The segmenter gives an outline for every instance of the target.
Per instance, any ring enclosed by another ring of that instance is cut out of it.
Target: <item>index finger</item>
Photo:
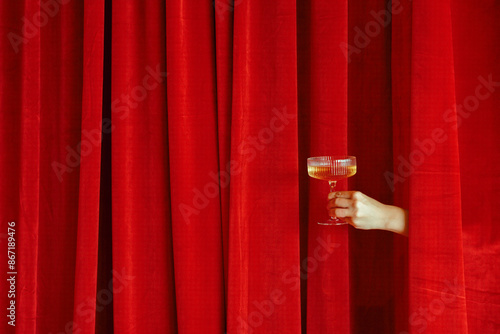
[[[353,194],[356,191],[335,191],[337,192],[332,192],[328,194],[328,200],[330,200],[336,198],[342,198],[351,199]]]

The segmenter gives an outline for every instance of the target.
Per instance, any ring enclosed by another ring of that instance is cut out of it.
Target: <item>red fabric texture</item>
[[[10,269],[4,256],[1,277],[2,333],[495,333],[500,332],[500,228],[496,200],[500,194],[500,144],[498,107],[500,100],[500,6],[497,1],[447,0],[275,1],[251,0],[197,2],[182,0],[128,0],[102,1],[28,0],[0,3],[0,244],[5,253],[15,238],[15,267]],[[357,189],[382,202],[409,209],[409,238],[382,231],[361,231],[348,226],[320,226],[315,222],[326,219],[327,182],[309,179],[305,163],[309,156],[355,154],[359,171],[351,180],[339,182],[337,189]],[[15,301],[16,327],[8,325],[11,299]],[[12,275],[15,279],[15,299],[8,296]],[[14,221],[15,235],[6,233]]]

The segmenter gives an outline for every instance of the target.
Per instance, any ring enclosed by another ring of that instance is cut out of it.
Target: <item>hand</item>
[[[336,191],[328,194],[328,203],[327,208],[330,216],[340,218],[356,228],[366,230],[377,229],[390,231],[407,236],[408,234],[408,212],[398,207],[381,203],[374,199],[358,191]]]

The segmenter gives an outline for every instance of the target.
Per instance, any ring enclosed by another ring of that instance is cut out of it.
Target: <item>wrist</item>
[[[407,236],[408,233],[407,228],[407,212],[401,208],[391,205],[387,205],[387,216],[386,214],[387,219],[385,223],[385,229],[389,231]]]

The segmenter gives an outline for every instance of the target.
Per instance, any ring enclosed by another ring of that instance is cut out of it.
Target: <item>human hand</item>
[[[408,213],[401,208],[390,205],[386,205],[358,191],[338,191],[329,193],[327,208],[330,216],[340,218],[356,228],[366,230],[377,229],[390,231],[407,236],[408,234]]]

